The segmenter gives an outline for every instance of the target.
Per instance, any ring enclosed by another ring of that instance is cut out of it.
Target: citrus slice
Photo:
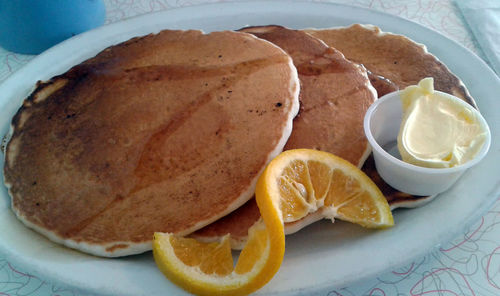
[[[266,184],[267,188],[261,190],[272,196],[280,196],[281,206],[285,222],[293,222],[303,218],[311,213],[321,210],[324,215],[332,219],[336,218],[358,224],[365,227],[374,228],[382,228],[392,226],[394,222],[388,202],[374,182],[358,168],[347,161],[330,153],[308,149],[296,149],[283,152],[270,163],[266,170],[265,180],[275,180]]]
[[[249,229],[248,240],[234,267],[228,235],[216,243],[204,243],[191,238],[186,238],[167,233],[155,233],[153,243],[153,255],[160,270],[171,280],[188,291],[200,295],[244,295],[255,291],[267,283],[278,270],[283,259],[285,246],[284,229],[284,222],[293,222],[319,210],[331,218],[338,218],[369,227],[385,227],[393,225],[393,218],[388,203],[373,181],[356,167],[345,160],[329,153],[306,149],[297,149],[284,152],[270,162],[258,180],[255,195],[262,219]]]
[[[278,270],[284,257],[285,245],[284,224],[280,207],[279,196],[271,197],[264,193],[256,193],[256,199],[262,218],[249,229],[248,241],[240,254],[237,262],[234,267],[229,240],[227,235],[218,243],[204,243],[191,238],[186,238],[167,233],[155,233],[153,241],[153,254],[158,267],[169,279],[189,292],[200,295],[244,295],[254,292],[267,283]],[[266,183],[261,177],[257,183]],[[257,185],[257,188],[266,188],[262,185]]]
[[[284,230],[282,224],[270,231],[261,220],[249,229],[249,238],[237,261],[236,266],[233,265],[233,259],[228,235],[224,237],[221,242],[209,243],[200,242],[191,238],[186,238],[167,233],[155,233],[153,243],[153,252],[155,260],[159,268],[169,279],[189,292],[199,295],[245,295],[255,291],[267,283],[279,269],[284,255]]]

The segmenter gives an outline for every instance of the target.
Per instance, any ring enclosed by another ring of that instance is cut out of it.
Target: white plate
[[[208,5],[171,10],[128,20],[100,28],[75,37],[43,53],[0,85],[0,135],[7,133],[10,120],[37,80],[47,79],[92,56],[109,45],[137,36],[167,28],[198,28],[207,31],[239,28],[246,25],[278,24],[294,28],[343,26],[355,23],[370,23],[380,26],[383,30],[406,35],[418,42],[426,44],[429,50],[446,64],[466,83],[491,127],[492,141],[490,152],[481,164],[466,173],[452,189],[422,208],[395,211],[396,227],[383,231],[368,231],[351,224],[321,222],[287,238],[286,256],[279,272],[259,293],[282,294],[324,292],[403,265],[452,238],[484,214],[498,196],[500,187],[499,164],[500,149],[499,144],[500,109],[497,104],[500,81],[478,57],[452,41],[433,31],[411,22],[392,16],[369,10],[340,5],[288,2],[239,3]],[[12,263],[44,279],[94,294],[151,295],[182,294],[181,290],[164,278],[155,266],[151,253],[120,259],[106,259],[89,256],[56,245],[26,228],[16,220],[9,208],[10,200],[3,185],[0,190],[0,250]]]

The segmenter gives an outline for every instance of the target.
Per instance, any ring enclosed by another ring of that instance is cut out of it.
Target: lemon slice
[[[293,222],[321,209],[323,215],[333,219],[337,218],[371,228],[382,228],[392,226],[394,222],[388,202],[374,182],[358,168],[347,161],[330,153],[307,149],[297,149],[283,152],[267,166],[265,179],[275,180],[266,184],[267,188],[261,190],[272,196],[280,196],[281,206],[285,222]]]
[[[153,243],[153,252],[156,263],[162,272],[171,280],[188,291],[200,295],[244,295],[255,291],[267,283],[278,270],[283,259],[285,247],[284,223],[297,221],[311,213],[319,211],[332,218],[338,218],[369,227],[387,227],[393,225],[393,218],[388,203],[373,181],[349,162],[329,153],[306,149],[297,149],[284,152],[270,162],[258,180],[255,195],[262,219],[249,230],[248,240],[234,267],[228,235],[224,237],[220,243],[205,243],[189,238],[185,238],[166,233],[155,233]]]
[[[248,241],[240,254],[236,265],[233,269],[233,260],[228,236],[224,237],[220,243],[203,243],[194,239],[181,237],[166,233],[155,233],[153,241],[153,254],[158,267],[169,279],[189,292],[200,295],[244,295],[254,292],[267,283],[278,270],[284,257],[285,245],[284,225],[280,208],[279,196],[271,197],[263,192],[256,192],[256,199],[262,218],[249,229]],[[257,188],[265,189],[266,180],[259,178]]]
[[[240,254],[237,264],[233,268],[233,260],[229,240],[229,236],[225,236],[220,243],[203,243],[194,239],[181,237],[168,233],[155,233],[153,243],[153,252],[155,260],[159,268],[169,279],[189,292],[199,295],[246,295],[255,291],[267,283],[279,269],[284,255],[284,233],[283,226],[276,228],[277,232],[268,231],[262,219],[249,230],[249,238],[245,247]]]

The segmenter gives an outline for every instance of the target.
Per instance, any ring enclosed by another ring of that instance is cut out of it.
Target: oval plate
[[[256,294],[307,294],[345,286],[351,283],[403,265],[451,239],[482,216],[497,198],[500,190],[500,176],[497,171],[500,160],[499,138],[500,114],[497,97],[500,81],[484,62],[466,49],[436,32],[404,19],[365,9],[333,4],[282,2],[239,2],[187,7],[142,16],[105,26],[74,37],[44,52],[8,78],[0,87],[0,135],[7,134],[12,116],[38,80],[48,79],[93,56],[104,48],[136,36],[157,32],[162,29],[202,29],[207,32],[216,30],[237,29],[247,25],[277,24],[293,28],[324,28],[361,23],[378,25],[384,31],[405,35],[423,44],[465,82],[489,124],[492,132],[492,145],[489,153],[481,164],[467,172],[452,189],[441,195],[428,205],[413,210],[396,210],[395,215],[396,227],[382,231],[371,231],[345,223],[319,222],[296,234],[287,237],[286,255],[281,269],[268,285]],[[181,290],[164,278],[157,268],[150,253],[118,259],[109,259],[90,256],[57,245],[23,226],[10,211],[10,200],[5,187],[0,187],[0,250],[9,261],[31,273],[75,290],[94,294],[149,295],[182,294]]]

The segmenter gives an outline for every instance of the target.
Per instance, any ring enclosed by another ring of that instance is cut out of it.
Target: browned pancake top
[[[108,246],[107,251],[99,250],[91,252],[101,255],[108,255],[117,248],[126,249],[133,243],[150,243],[154,231],[189,233],[238,207],[252,196],[255,180],[268,161],[280,152],[290,132],[292,119],[298,109],[298,85],[295,70],[288,55],[276,46],[247,34],[229,31],[206,34],[196,31],[163,31],[157,34],[135,39],[107,49],[95,57],[73,68],[66,73],[38,86],[13,119],[14,133],[7,147],[5,170],[5,179],[12,197],[13,208],[19,217],[34,228],[55,235],[57,240]]]
[[[410,85],[416,85],[422,78],[433,77],[435,89],[452,94],[463,99],[475,107],[475,103],[462,83],[447,67],[434,56],[428,52],[424,46],[415,42],[404,36],[382,32],[378,27],[355,24],[349,27],[342,28],[311,30],[304,30],[310,34],[322,40],[327,44],[338,49],[350,60],[363,65],[374,74],[385,77],[402,89]]]
[[[293,30],[278,26],[265,26],[261,27],[251,27],[240,30],[267,40],[279,46],[291,56],[298,72],[301,85],[300,96],[301,105],[299,115],[294,119],[292,134],[288,140],[285,149],[308,148],[330,152],[346,159],[357,166],[362,165],[368,154],[369,145],[363,131],[363,119],[366,111],[376,98],[376,94],[370,84],[364,68],[345,59],[341,52],[327,45],[320,40],[298,30]]]

